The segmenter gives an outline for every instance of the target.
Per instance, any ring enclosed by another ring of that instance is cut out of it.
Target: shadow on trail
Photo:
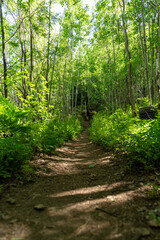
[[[149,234],[145,236],[140,229],[148,227],[145,217],[145,212],[141,209],[145,206],[151,208],[154,201],[147,198],[146,189],[142,176],[135,176],[128,173],[120,163],[114,160],[113,156],[103,151],[101,147],[95,145],[88,140],[88,132],[86,129],[77,140],[66,143],[64,147],[57,149],[56,155],[46,157],[46,159],[38,159],[35,161],[37,168],[37,180],[33,183],[29,185],[23,186],[17,189],[11,190],[10,194],[14,196],[18,204],[16,206],[8,205],[2,200],[5,211],[18,220],[11,224],[9,220],[1,221],[0,228],[0,240],[9,240],[13,238],[28,240],[76,240],[80,239],[87,240],[99,240],[118,239],[125,240],[148,239],[153,240],[158,231],[149,230]],[[35,211],[34,206],[38,204],[43,204],[46,208],[42,211]],[[7,236],[4,230],[10,231]]]

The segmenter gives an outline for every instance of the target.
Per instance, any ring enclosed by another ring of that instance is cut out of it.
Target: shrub
[[[106,148],[110,150],[116,150],[126,152],[129,157],[129,164],[132,168],[132,166],[136,166],[148,169],[148,168],[153,167],[160,167],[160,116],[153,120],[141,120],[137,117],[138,118],[133,118],[130,112],[125,113],[121,110],[117,110],[115,113],[110,116],[104,113],[99,113],[95,115],[91,123],[91,127],[89,131],[91,140],[97,143],[102,145]]]
[[[0,133],[2,138],[3,134],[5,136],[11,136],[19,134],[27,134],[30,130],[29,124],[28,126],[26,123],[27,113],[24,111],[18,108],[11,103],[6,99],[5,99],[2,97],[0,97]]]
[[[27,113],[17,107],[2,97],[0,97],[0,176],[3,177],[7,177],[11,176],[14,172],[18,171],[26,162],[26,161],[30,159],[32,155],[30,145],[28,141],[28,135],[31,129],[29,125],[26,120],[27,116]]]
[[[91,127],[89,131],[90,133],[90,139],[100,144],[104,147],[109,149],[113,149],[118,148],[120,144],[124,141],[127,134],[128,134],[129,128],[133,123],[135,119],[130,117],[131,113],[130,112],[126,113],[124,112],[120,109],[118,109],[115,113],[109,116],[109,115],[104,112],[96,114],[93,119],[91,123]]]
[[[0,139],[0,176],[3,177],[7,177],[11,176],[14,172],[20,169],[31,157],[31,149],[28,143],[22,143],[20,140],[10,137],[7,138],[3,139]]]
[[[46,108],[42,114],[43,118],[38,115],[36,117],[34,109],[31,107],[25,108],[25,111],[17,107],[2,97],[0,97],[0,177],[9,177],[24,167],[25,167],[27,162],[32,158],[33,154],[38,150],[42,150],[45,152],[51,152],[64,143],[64,142],[73,138],[82,130],[80,120],[73,116],[67,117],[62,121],[56,115],[51,119],[51,114],[47,112]],[[34,114],[30,114],[33,110]]]
[[[66,141],[76,137],[76,135],[80,133],[82,129],[80,120],[72,116],[67,118],[62,121],[62,120],[56,118],[52,120],[49,121],[44,128],[41,134],[41,146],[44,152],[50,152],[54,151],[57,147],[61,146]]]
[[[133,165],[138,165],[145,168],[150,168],[151,166],[158,167],[160,166],[160,116],[156,119],[151,121],[145,122],[145,124],[139,128],[136,132],[131,133],[130,138],[126,141],[125,148],[131,160],[130,163],[131,167]]]

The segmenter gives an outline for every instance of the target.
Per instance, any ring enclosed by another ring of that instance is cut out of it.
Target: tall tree
[[[34,66],[33,53],[33,33],[32,24],[32,20],[31,5],[31,0],[29,0],[29,21],[30,35],[30,82],[34,81],[33,80],[33,70]]]
[[[4,90],[4,97],[7,98],[8,96],[7,80],[7,66],[6,51],[5,35],[4,28],[3,14],[2,5],[3,1],[1,0],[0,1],[0,13],[1,27],[2,43],[2,48],[3,62],[3,66],[4,70],[3,74],[4,82],[3,86]]]
[[[49,101],[49,75],[50,59],[50,46],[51,30],[51,8],[52,0],[50,0],[49,3],[49,8],[48,6],[49,11],[48,20],[48,39],[47,54],[47,62],[46,77],[46,92],[47,90],[46,95],[46,99],[48,103]]]
[[[122,23],[123,31],[125,39],[125,48],[129,61],[128,73],[129,75],[129,84],[130,102],[134,116],[135,114],[135,105],[134,94],[133,87],[132,70],[132,61],[131,54],[129,46],[129,41],[127,31],[125,19],[125,15],[126,7],[125,0],[122,0],[122,5],[119,0],[119,4],[122,10]]]

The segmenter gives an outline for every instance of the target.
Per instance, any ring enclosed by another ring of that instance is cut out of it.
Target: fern
[[[30,128],[26,123],[27,113],[19,109],[7,100],[2,97],[0,97],[0,132],[6,135],[13,135],[17,133],[29,133],[27,132],[31,129]]]

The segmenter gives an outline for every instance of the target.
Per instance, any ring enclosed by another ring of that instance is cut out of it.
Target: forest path
[[[154,204],[158,204],[160,202],[148,198],[146,194],[146,183],[151,176],[133,175],[129,173],[119,159],[115,159],[112,154],[105,152],[101,147],[89,142],[88,127],[86,122],[86,127],[82,134],[75,140],[67,143],[62,147],[56,150],[56,154],[52,156],[47,156],[45,159],[37,157],[33,162],[36,167],[36,176],[34,182],[18,184],[13,183],[9,189],[0,200],[0,240],[76,240],[80,239],[85,240],[106,240],[113,239],[117,240],[160,239],[160,228],[150,228],[145,217],[148,210],[152,208]],[[39,211],[33,208],[41,203]]]

